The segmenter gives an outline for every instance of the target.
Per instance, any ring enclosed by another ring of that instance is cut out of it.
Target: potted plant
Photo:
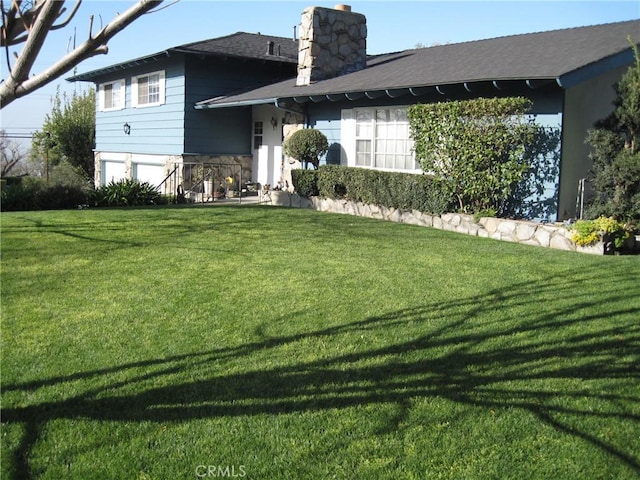
[[[227,197],[227,198],[231,198],[234,196],[234,192],[232,188],[234,183],[233,177],[229,176],[228,175],[225,179],[225,193]]]

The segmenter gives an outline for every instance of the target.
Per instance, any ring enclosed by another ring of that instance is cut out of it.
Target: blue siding
[[[183,57],[147,63],[141,66],[100,80],[104,82],[124,78],[126,83],[125,110],[105,112],[96,111],[96,149],[100,151],[125,152],[132,152],[148,154],[182,154],[184,147],[184,106],[185,94]],[[158,106],[132,108],[131,89],[132,76],[165,70],[165,104]],[[130,124],[131,130],[129,135],[124,134],[123,127],[125,123]]]
[[[210,110],[189,112],[185,126],[186,134],[186,153],[215,154],[251,154],[251,124],[252,116],[250,106],[246,108]]]
[[[356,101],[351,101],[308,103],[308,122],[310,126],[323,132],[327,137],[330,147],[325,160],[320,163],[339,164],[341,156],[341,131],[340,126],[341,110],[362,107],[381,107],[397,105],[405,106],[420,103],[428,103],[436,101],[453,100],[461,100],[475,97],[467,92],[460,92],[460,94],[447,97],[438,94],[434,96],[417,97],[406,95],[393,100],[385,96],[372,100],[363,99]],[[533,103],[532,113],[536,115],[538,123],[545,126],[561,128],[561,114],[563,106],[563,97],[561,91],[555,89],[551,90],[533,90],[524,88],[501,93],[505,96],[524,96],[530,98]],[[500,92],[488,90],[493,96],[497,96]]]
[[[185,151],[189,153],[224,154],[251,154],[252,149],[251,140],[251,108],[196,110],[194,106],[196,102],[219,96],[227,95],[268,83],[279,77],[292,75],[296,66],[281,66],[228,59],[224,60],[216,59],[201,60],[189,57],[186,62],[186,97],[185,128],[186,134]]]
[[[96,109],[96,150],[102,151],[168,155],[178,155],[183,153],[216,154],[251,154],[251,109],[247,108],[201,111],[194,108],[196,102],[218,96],[256,87],[294,74],[296,66],[258,62],[248,62],[236,59],[199,58],[176,54],[101,78],[97,84],[125,79],[125,110],[102,112]],[[165,71],[165,103],[159,106],[131,108],[132,77],[161,70]],[[125,122],[132,128],[127,136],[122,129]]]

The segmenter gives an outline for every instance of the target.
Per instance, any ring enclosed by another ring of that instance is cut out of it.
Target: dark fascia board
[[[562,75],[556,79],[559,86],[565,89],[573,87],[590,79],[612,70],[632,64],[634,60],[634,54],[631,48],[628,49],[606,58]]]
[[[267,98],[263,99],[241,101],[232,101],[225,103],[213,103],[218,99],[213,99],[197,102],[194,107],[195,109],[200,110],[204,109],[237,107],[270,104],[275,104],[279,100],[276,98]]]
[[[171,50],[166,50],[152,55],[141,57],[131,60],[99,69],[76,75],[66,78],[65,80],[70,82],[83,81],[93,81],[98,78],[102,77],[111,73],[129,69],[144,64],[158,61],[171,55]]]
[[[509,79],[489,80],[433,85],[426,85],[379,90],[364,90],[360,91],[316,93],[299,95],[258,98],[242,100],[242,95],[225,97],[220,97],[199,102],[195,105],[195,109],[215,109],[266,104],[277,104],[292,101],[296,104],[328,102],[344,100],[354,101],[364,99],[374,100],[385,97],[393,99],[405,96],[419,97],[436,93],[444,96],[458,92],[476,92],[489,90],[508,91],[518,87],[525,87],[531,90],[555,85],[555,88],[559,88],[556,78]]]

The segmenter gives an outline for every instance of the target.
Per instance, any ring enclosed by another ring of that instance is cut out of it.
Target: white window
[[[391,108],[367,109],[355,109],[355,165],[388,170],[414,171],[419,169],[412,152],[413,142],[411,138],[406,107],[393,107]]]
[[[118,80],[113,82],[100,84],[99,87],[99,107],[101,111],[118,110],[125,108],[125,80]]]
[[[259,149],[263,144],[263,139],[264,141],[263,135],[264,131],[263,130],[263,122],[261,121],[258,121],[254,122],[254,142],[253,140],[255,150]]]
[[[165,103],[165,71],[161,71],[140,75],[132,78],[132,106],[136,107],[157,106]]]

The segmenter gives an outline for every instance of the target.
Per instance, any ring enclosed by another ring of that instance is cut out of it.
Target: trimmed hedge
[[[1,205],[1,211],[53,210],[64,209],[75,209],[83,205],[89,205],[97,207],[109,207],[159,205],[169,204],[169,197],[161,196],[156,187],[146,182],[139,182],[135,180],[123,180],[100,187],[96,190],[88,187],[58,184],[49,184],[38,178],[25,177],[19,181],[11,180],[2,182]]]
[[[329,165],[325,165],[314,171],[308,170],[292,170],[292,180],[295,190],[299,195],[307,198],[314,195],[334,199],[344,198],[364,203],[408,210],[414,209],[427,213],[439,214],[455,210],[455,203],[453,198],[438,187],[429,176],[425,175],[379,171],[369,169]]]
[[[317,170],[293,169],[295,170],[291,170],[292,180],[296,193],[302,197],[308,198],[319,195],[317,181]]]
[[[61,185],[60,184],[48,185],[41,180],[25,179],[24,181],[13,183],[8,182],[2,186],[1,201],[1,211],[57,210],[62,209],[74,209],[81,205],[88,203],[88,190],[77,186]]]

